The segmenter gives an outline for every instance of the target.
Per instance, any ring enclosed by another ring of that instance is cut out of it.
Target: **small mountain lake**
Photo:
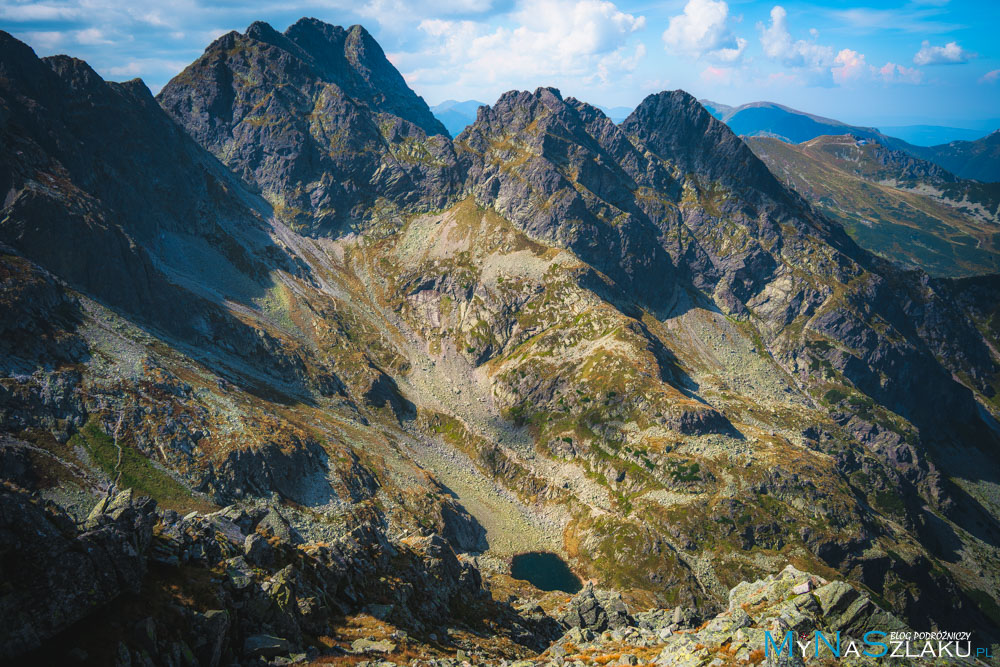
[[[525,580],[543,591],[561,591],[573,594],[581,590],[582,584],[578,577],[572,572],[566,563],[558,555],[548,552],[530,552],[516,555],[512,558],[511,575],[514,579]]]

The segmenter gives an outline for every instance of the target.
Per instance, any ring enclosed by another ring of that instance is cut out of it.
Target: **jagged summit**
[[[599,110],[571,98],[564,101],[558,89],[542,87],[532,92],[514,90],[504,94],[492,107],[479,108],[477,120],[456,139],[456,153],[466,172],[466,185],[484,205],[491,206],[535,238],[570,248],[648,303],[663,305],[672,299],[676,285],[672,262],[657,240],[660,231],[633,196],[639,185],[623,165],[642,165],[656,171]],[[679,191],[675,183],[664,173],[653,177],[674,197]]]
[[[321,79],[338,85],[350,96],[370,106],[373,111],[390,113],[417,125],[429,135],[448,134],[422,99],[410,90],[402,76],[388,60],[380,46],[363,26],[357,24],[347,28],[326,23],[317,19],[304,17],[293,24],[282,34],[265,21],[254,21],[242,35],[234,30],[221,37],[207,48],[203,57],[240,47],[246,39],[269,45],[288,53],[316,69]]]
[[[433,116],[425,102],[410,89],[369,34],[358,25],[348,29],[305,18],[280,34],[264,22],[253,23],[244,34],[230,33],[217,40],[204,54],[165,86],[157,98],[166,110],[197,140],[247,180],[257,185],[283,218],[300,227],[318,231],[361,220],[380,197],[400,205],[440,206],[457,185],[452,148],[445,129]]]
[[[694,174],[709,182],[717,182],[731,189],[739,189],[742,196],[762,195],[777,199],[785,198],[784,189],[767,168],[725,124],[715,118],[690,94],[682,90],[660,92],[647,96],[621,125],[624,132],[641,140],[656,154],[675,165],[684,173]]]

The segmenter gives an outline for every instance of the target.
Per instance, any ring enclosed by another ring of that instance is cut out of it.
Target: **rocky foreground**
[[[347,536],[332,543],[306,543],[275,507],[247,511],[234,507],[207,514],[193,512],[183,517],[127,490],[104,498],[79,525],[59,508],[9,483],[0,487],[0,543],[4,578],[0,610],[8,621],[0,630],[0,656],[22,655],[33,664],[194,665],[339,663],[377,665],[669,665],[778,664],[765,648],[768,631],[779,648],[790,630],[797,639],[819,631],[860,641],[867,631],[906,632],[905,623],[876,604],[869,595],[842,581],[831,582],[790,566],[762,581],[741,583],[730,591],[728,609],[702,622],[696,609],[637,609],[619,594],[587,586],[574,597],[524,588],[502,601],[502,575],[482,572],[473,558],[457,555],[440,535],[389,540],[376,516],[359,517]],[[780,663],[796,664],[786,651]],[[846,657],[847,665],[871,660]]]

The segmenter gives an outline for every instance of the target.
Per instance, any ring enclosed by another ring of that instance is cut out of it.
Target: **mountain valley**
[[[578,664],[755,664],[763,661],[763,632],[835,627],[851,637],[882,628],[971,631],[979,646],[1000,644],[1000,316],[996,188],[848,134],[793,145],[766,138],[742,139],[683,90],[651,94],[618,124],[596,107],[549,88],[505,93],[453,139],[361,25],[344,28],[305,17],[281,33],[262,21],[220,37],[154,97],[142,81],[106,82],[85,62],[65,56],[38,58],[29,46],[0,31],[0,177],[4,199],[0,227],[0,553],[4,576],[0,659],[47,664]],[[581,581],[582,591],[543,591],[511,576],[511,557],[530,552],[555,553]],[[894,214],[868,226],[871,209]]]

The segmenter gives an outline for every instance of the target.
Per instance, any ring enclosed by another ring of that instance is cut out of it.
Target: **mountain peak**
[[[564,103],[563,99],[559,90],[552,87],[538,87],[534,91],[520,90],[511,90],[503,93],[492,107],[493,110],[508,109],[520,107],[527,108],[539,104],[548,109],[552,110],[560,108]]]
[[[694,174],[733,188],[780,198],[784,189],[766,167],[739,138],[722,122],[713,116],[695,97],[681,89],[648,95],[622,124],[625,133],[639,138],[662,158],[673,163],[685,173]]]
[[[107,88],[107,84],[99,74],[85,61],[65,55],[58,55],[47,57],[42,59],[56,74],[75,90],[95,92]]]
[[[0,29],[0,90],[4,83],[14,82],[35,94],[39,100],[52,94],[51,89],[45,84],[53,75],[52,71],[37,56],[31,47],[4,31]]]
[[[261,41],[270,41],[276,37],[280,36],[280,33],[276,30],[268,23],[264,21],[255,21],[247,28],[245,35]]]
[[[421,171],[449,170],[455,159],[449,143],[432,137],[448,133],[423,101],[409,87],[370,34],[359,25],[347,29],[304,17],[280,34],[264,22],[253,23],[244,35],[227,36],[165,86],[158,97],[161,105],[201,143],[248,180],[254,181],[289,221],[315,228],[358,218],[378,197],[412,196]],[[428,157],[398,156],[402,143],[424,144]],[[446,175],[435,189],[445,190],[458,179]],[[296,192],[294,201],[289,200],[288,191]]]
[[[308,29],[325,30],[330,30],[344,32],[344,28],[324,21],[314,17],[302,17],[288,27],[286,34],[296,31]]]

